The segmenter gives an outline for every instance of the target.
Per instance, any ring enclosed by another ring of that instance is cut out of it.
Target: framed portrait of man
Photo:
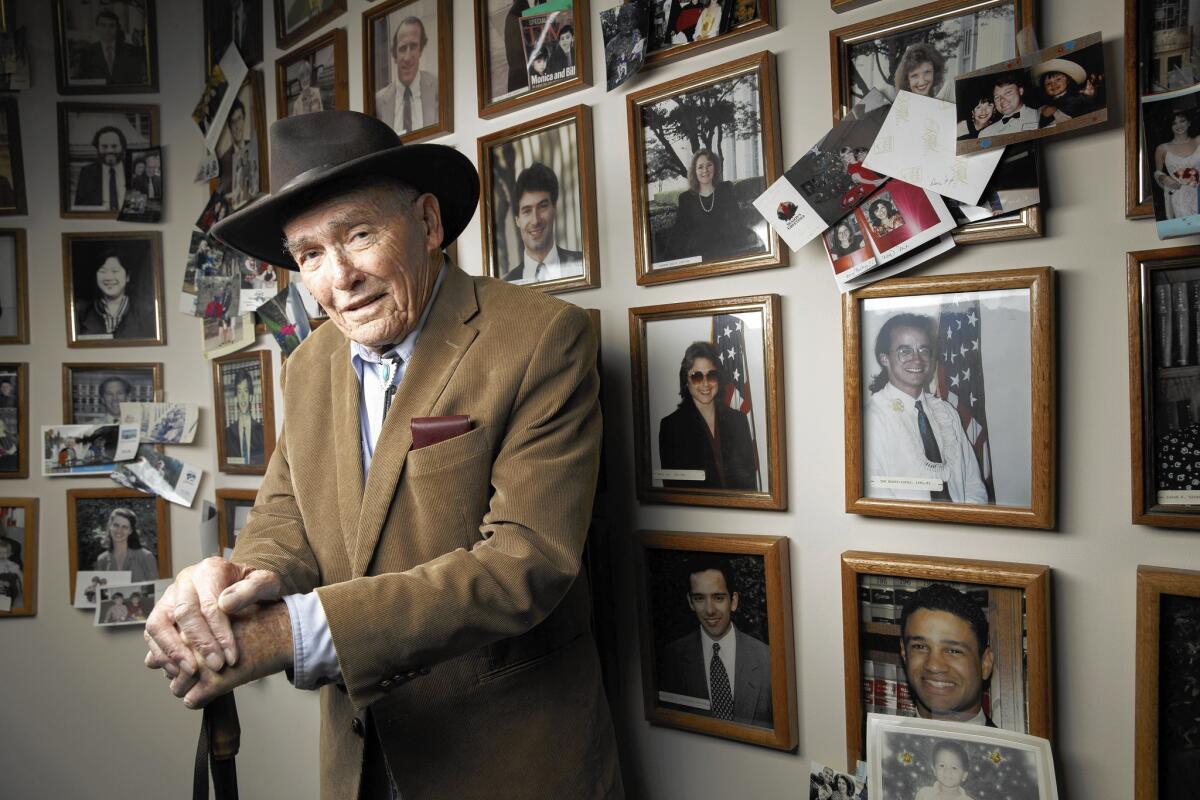
[[[487,118],[591,85],[590,54],[590,0],[574,0],[554,4],[551,10],[545,10],[537,0],[474,0],[477,80],[479,116]]]
[[[275,425],[273,411],[273,392],[269,351],[257,350],[213,359],[213,371],[218,453],[218,470],[234,474],[264,474],[275,445]]]
[[[39,502],[38,498],[0,498],[0,617],[35,616],[37,605],[38,543],[38,522]]]
[[[278,58],[275,63],[276,81],[277,119],[326,110],[347,110],[349,106],[346,56],[347,38],[345,28],[338,28]]]
[[[68,348],[117,347],[165,344],[165,332],[161,233],[156,230],[125,233],[91,233],[63,234],[64,281],[66,300],[66,322]]]
[[[639,531],[642,573],[639,621],[642,650],[644,714],[649,722],[786,750],[797,746],[797,723],[788,548],[787,537]]]
[[[1055,519],[1055,452],[1053,354],[1053,270],[1047,267],[949,276],[888,279],[843,296],[846,451],[846,511],[867,515],[1051,529]]]
[[[766,51],[628,95],[628,113],[631,181],[633,189],[634,246],[637,282],[643,285],[788,265],[788,251],[751,202],[782,174],[773,55]]]
[[[0,363],[0,479],[13,478],[28,478],[29,446],[28,369],[27,363]]]
[[[263,76],[260,71],[251,71],[242,85],[226,119],[225,125],[218,137],[215,152],[218,162],[219,175],[208,183],[213,194],[198,226],[206,230],[218,219],[243,206],[267,190],[268,182],[268,169]]]
[[[783,407],[783,370],[779,295],[763,295],[634,308],[629,311],[638,499],[645,502],[783,510],[788,507]]]
[[[0,216],[9,215],[23,215],[27,214],[26,194],[17,97],[11,96],[0,97]]]
[[[346,0],[273,0],[276,35],[276,44],[280,49],[291,47],[345,12],[347,7]]]
[[[159,145],[159,107],[155,105],[118,105],[91,103],[58,103],[59,176],[60,180],[60,214],[66,218],[115,219],[123,206],[129,177],[125,171],[125,154],[127,150]]]
[[[66,363],[62,364],[63,424],[107,425],[120,423],[121,415],[120,404],[124,402],[149,403],[163,401],[163,363],[84,363]]]
[[[249,513],[255,502],[257,489],[216,489],[218,524],[218,539],[219,553],[225,553],[236,545],[237,536],[248,520]]]
[[[133,583],[172,577],[169,517],[166,499],[124,488],[107,489],[72,489],[67,492],[70,591],[68,602],[74,602],[76,576],[79,570],[110,571],[129,571]]]
[[[26,233],[24,229],[0,229],[0,344],[27,344],[29,340],[29,318]]]
[[[1051,736],[1050,590],[1051,570],[1042,565],[848,551],[841,558],[848,766],[865,758],[864,739],[867,713],[971,723],[1045,737]]]
[[[1137,570],[1135,745],[1134,799],[1139,800],[1184,797],[1195,788],[1200,755],[1195,743],[1200,727],[1200,706],[1194,688],[1200,680],[1200,661],[1194,644],[1200,639],[1200,571],[1140,565]]]
[[[364,111],[387,123],[407,143],[417,142],[453,131],[452,55],[451,0],[392,0],[369,8],[363,12],[363,79]]]
[[[60,94],[122,94],[158,91],[158,77],[156,0],[133,0],[129,2],[101,4],[85,0],[53,0],[54,36],[58,90]]]
[[[481,229],[487,274],[509,282],[532,286],[549,293],[600,286],[592,131],[590,107],[580,105],[478,139],[483,214]]]
[[[644,64],[650,66],[668,63],[717,47],[772,31],[776,28],[775,0],[651,0],[647,3],[649,14],[649,33]]]
[[[205,48],[205,78],[210,75],[213,67],[219,63],[222,56],[231,44],[236,47],[246,66],[251,68],[262,62],[264,42],[263,33],[263,9],[262,0],[204,0]]]
[[[1036,0],[937,0],[830,31],[830,46],[833,69],[832,96],[833,122],[839,121],[874,88],[891,102],[901,90],[955,102],[955,76],[1018,57],[1017,34],[1036,23]],[[991,180],[978,206],[951,206],[959,225],[954,234],[957,243],[1018,239],[1042,236],[1037,145],[1026,145],[1011,155],[1023,157],[1004,160]],[[987,126],[1002,119],[989,86],[987,95],[967,101],[979,112],[978,125]],[[964,134],[974,136],[974,128]]]

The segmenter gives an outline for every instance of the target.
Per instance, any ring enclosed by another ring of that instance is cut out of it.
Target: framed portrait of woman
[[[772,294],[633,308],[629,311],[638,499],[644,502],[782,510],[788,508],[783,407],[783,370],[779,295]]]
[[[776,28],[775,0],[652,0],[648,3],[649,33],[643,65],[647,67],[672,62],[714,48],[772,31]]]
[[[25,179],[24,175],[18,104],[15,95],[0,97],[0,216],[11,215],[23,215],[27,214]]]
[[[90,362],[86,363],[66,363],[62,364],[63,424],[107,425],[118,424],[121,418],[120,404],[127,402],[148,403],[161,402],[163,398],[163,363],[102,363]]]
[[[945,276],[887,279],[843,296],[846,511],[865,515],[1049,529],[1055,522],[1055,479],[1053,270],[1045,267]]]
[[[159,145],[159,106],[153,105],[82,103],[58,103],[58,132],[60,199],[60,215],[66,218],[115,219],[124,206],[127,182],[131,183],[125,172],[125,152]]]
[[[639,625],[641,637],[643,699],[646,719],[651,723],[786,750],[796,747],[798,737],[788,538],[775,536],[640,531],[641,567]]]
[[[591,85],[590,54],[590,0],[565,0],[546,11],[538,6],[547,5],[533,0],[474,0],[476,57],[479,116],[487,118]]]
[[[645,285],[788,265],[788,250],[750,203],[782,174],[773,54],[766,51],[631,94],[627,98],[636,276],[638,284]]]
[[[108,571],[130,571],[132,584],[172,577],[169,515],[166,500],[134,490],[122,488],[107,489],[72,489],[67,492],[70,586],[69,602],[74,602],[76,574],[81,570]]]
[[[63,234],[64,281],[66,300],[67,344],[73,348],[165,345],[165,332],[161,233],[156,230],[124,233],[89,233]]]
[[[28,363],[6,363],[0,365],[0,479],[13,478],[28,478],[29,445]]]
[[[273,0],[276,39],[276,43],[279,48],[291,47],[345,12],[347,7],[346,0]]]
[[[0,617],[35,616],[37,605],[38,543],[38,522],[39,502],[38,498],[0,498]]]
[[[156,0],[144,0],[134,3],[93,4],[80,0],[54,0],[54,37],[58,93],[63,94],[122,94],[158,91],[158,76]]]
[[[392,0],[369,8],[363,12],[363,111],[387,123],[407,144],[453,132],[451,0]]]
[[[239,352],[213,360],[214,395],[219,471],[232,474],[264,474],[275,445],[274,399],[269,351]]]
[[[256,498],[257,489],[234,489],[226,488],[216,490],[218,522],[218,538],[219,554],[224,554],[236,545],[237,537],[247,520]]]
[[[24,229],[0,229],[0,344],[29,344],[29,314],[26,233]]]
[[[937,0],[830,31],[833,122],[839,121],[874,88],[891,101],[902,90],[955,102],[955,76],[1018,57],[1017,38],[1022,29],[1035,26],[1036,0]],[[1029,143],[1011,149],[993,176],[978,206],[951,205],[959,226],[953,234],[958,243],[1017,239],[1042,236],[1040,200],[1040,155],[1037,146]],[[970,124],[986,126],[1001,118],[991,96],[982,96],[970,104],[974,111]]]
[[[278,58],[275,63],[276,81],[277,119],[326,110],[348,110],[347,34],[345,28],[338,28]]]
[[[1052,683],[1050,609],[1051,569],[1043,565],[850,551],[842,553],[841,562],[848,767],[866,758],[865,739],[867,713],[971,723],[1044,737],[1052,735]]]
[[[514,283],[528,285],[552,293],[600,286],[591,108],[581,105],[482,137],[478,141],[483,213],[481,230],[487,275]]]

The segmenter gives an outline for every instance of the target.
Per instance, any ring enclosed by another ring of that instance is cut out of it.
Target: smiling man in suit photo
[[[420,68],[422,56],[428,41],[423,22],[417,16],[409,16],[398,25],[392,37],[390,51],[395,67],[395,80],[376,92],[375,99],[376,116],[389,125],[399,134],[409,133],[438,123],[438,80],[436,74]]]

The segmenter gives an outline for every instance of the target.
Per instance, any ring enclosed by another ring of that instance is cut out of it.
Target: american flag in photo
[[[733,410],[746,415],[754,448],[756,471],[758,467],[757,445],[751,398],[751,392],[745,348],[744,322],[738,317],[730,314],[714,315],[712,339],[718,352],[723,388],[719,401]]]
[[[989,502],[995,502],[995,495],[985,408],[985,393],[982,363],[980,310],[978,300],[946,307],[941,312],[938,325],[940,355],[937,371],[937,394],[956,408],[968,439],[972,444],[979,463],[981,476],[986,488]]]

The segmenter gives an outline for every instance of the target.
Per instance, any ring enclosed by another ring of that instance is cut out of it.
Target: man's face
[[[573,32],[568,31],[561,34],[558,40],[559,46],[564,54],[570,54],[573,44]]]
[[[516,221],[525,249],[534,253],[547,253],[554,242],[554,232],[556,217],[556,206],[551,200],[549,192],[543,191],[527,191],[519,197]]]
[[[12,395],[12,383],[5,381],[0,383],[0,396],[9,397]]]
[[[421,29],[417,26],[410,23],[401,26],[394,41],[393,56],[396,64],[398,77],[403,84],[410,85],[416,77],[423,49],[421,45]]]
[[[690,576],[690,591],[688,597],[688,605],[696,615],[701,625],[711,638],[718,639],[725,635],[731,626],[731,614],[738,608],[738,593],[729,593],[723,573],[718,570],[707,570],[694,573]]]
[[[1065,93],[1069,86],[1069,78],[1063,72],[1050,72],[1043,79],[1043,87],[1046,93],[1052,97],[1057,97]]]
[[[974,631],[966,620],[950,612],[919,608],[909,616],[901,648],[901,654],[908,683],[921,716],[962,720],[970,719],[981,709],[983,684],[990,677],[993,666],[993,656],[990,647],[984,646],[981,654]]]
[[[231,137],[235,144],[240,144],[243,140],[245,116],[242,108],[236,108],[231,111],[228,118],[228,125]]]
[[[1015,84],[1010,83],[994,86],[993,95],[996,109],[1004,116],[1009,115],[1019,109],[1022,103],[1023,90]]]
[[[114,380],[110,379],[103,384],[101,391],[101,398],[106,412],[111,416],[119,419],[120,415],[120,403],[128,401],[128,396],[123,382],[119,380]]]
[[[251,404],[251,388],[249,379],[241,378],[236,385],[236,404],[239,416],[244,417],[249,416]]]
[[[100,136],[97,142],[97,153],[101,162],[109,166],[114,166],[123,160],[123,149],[120,138],[114,131],[107,131]]]
[[[933,359],[930,338],[926,332],[917,328],[902,326],[894,329],[891,336],[891,346],[888,352],[878,356],[879,364],[888,371],[889,382],[898,389],[915,397],[919,395],[928,383],[933,365]]]
[[[147,170],[150,175],[155,176],[159,175],[161,167],[160,159],[153,156],[151,156],[146,159]]]
[[[96,32],[99,39],[103,44],[111,44],[116,40],[119,30],[119,24],[113,19],[106,17],[99,17],[96,22]]]
[[[429,298],[442,259],[436,254],[444,236],[436,197],[426,194],[416,198],[411,209],[404,209],[393,191],[383,187],[357,190],[329,200],[290,220],[284,228],[290,252],[300,268],[302,281],[336,326],[350,339],[369,347],[383,347],[401,342],[416,325]]]

